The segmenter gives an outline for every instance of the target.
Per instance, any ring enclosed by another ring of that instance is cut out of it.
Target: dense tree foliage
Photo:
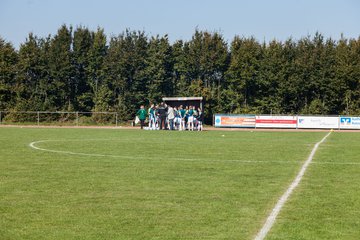
[[[143,32],[132,31],[128,30],[108,40],[102,28],[92,31],[85,27],[80,26],[75,29],[64,25],[59,28],[57,35],[40,38],[31,33],[18,51],[9,43],[0,37],[0,111],[116,111],[123,120],[132,118],[139,105],[159,102],[163,96],[202,96],[206,99],[205,112],[207,119],[211,119],[213,113],[312,114],[360,114],[360,39],[347,39],[343,37],[338,41],[326,39],[319,33],[296,41],[289,39],[285,42],[275,41],[260,43],[256,39],[236,36],[229,45],[218,32],[213,33],[196,30],[191,40],[187,41],[179,40],[171,44],[167,35],[150,37]]]

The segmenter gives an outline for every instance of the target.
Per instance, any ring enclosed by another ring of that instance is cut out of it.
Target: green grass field
[[[253,239],[277,201],[291,183],[316,142],[325,136],[326,132],[244,132],[218,131],[196,132],[144,131],[111,129],[84,129],[0,128],[0,239]],[[334,133],[320,147],[302,181],[281,212],[267,239],[360,239],[360,133]],[[34,146],[43,150],[35,150],[28,145],[36,140]]]

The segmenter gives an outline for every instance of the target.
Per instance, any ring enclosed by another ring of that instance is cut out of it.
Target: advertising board
[[[225,127],[244,128],[255,128],[255,115],[215,115],[214,118],[214,126],[217,127]]]
[[[258,115],[260,116],[256,116],[256,128],[296,128],[297,126],[297,116],[290,116],[270,115],[272,116]]]
[[[331,117],[311,116],[298,116],[298,128],[320,129],[337,129],[339,126],[339,117]]]
[[[344,117],[340,117],[340,129],[360,129],[360,117],[351,117],[348,116]]]

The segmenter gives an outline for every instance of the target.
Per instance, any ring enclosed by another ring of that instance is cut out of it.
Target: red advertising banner
[[[256,116],[256,127],[259,128],[296,128],[297,124],[297,117],[295,116],[279,116],[275,115],[273,116]]]

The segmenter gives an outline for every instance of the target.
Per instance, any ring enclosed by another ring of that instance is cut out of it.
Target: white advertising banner
[[[340,129],[360,129],[360,117],[340,117]]]
[[[297,116],[287,116],[273,115],[269,116],[263,115],[264,116],[259,115],[261,116],[256,116],[256,128],[296,128],[297,124]]]
[[[313,129],[311,128],[318,129],[337,129],[339,126],[339,117],[329,117],[311,116],[298,116],[298,128],[306,128]]]

